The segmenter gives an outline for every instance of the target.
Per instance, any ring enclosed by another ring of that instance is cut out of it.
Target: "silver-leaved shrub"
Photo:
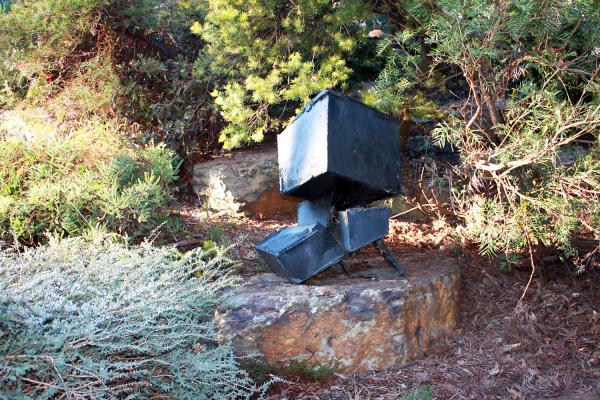
[[[102,399],[109,398],[238,399],[260,395],[266,387],[257,388],[245,372],[239,369],[230,348],[217,343],[215,330],[211,320],[213,308],[220,300],[224,289],[235,284],[235,279],[227,273],[219,255],[204,262],[200,252],[192,252],[183,256],[167,248],[158,248],[146,243],[134,248],[112,242],[105,237],[92,239],[71,239],[51,242],[48,246],[17,253],[6,252],[0,255],[0,398]]]

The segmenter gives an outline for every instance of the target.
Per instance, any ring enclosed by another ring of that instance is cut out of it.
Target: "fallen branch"
[[[204,239],[186,239],[188,240],[183,240],[178,242],[173,245],[179,250],[187,251],[198,247],[202,245],[204,241]]]

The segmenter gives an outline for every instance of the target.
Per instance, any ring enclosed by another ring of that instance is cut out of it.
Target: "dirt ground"
[[[518,302],[531,274],[530,268],[518,268],[501,272],[496,262],[479,257],[475,248],[457,242],[456,230],[443,220],[422,224],[404,221],[392,221],[390,236],[385,240],[400,258],[407,249],[436,249],[442,257],[456,257],[460,264],[462,279],[462,300],[458,330],[434,347],[423,359],[397,369],[347,376],[335,373],[316,381],[302,377],[287,376],[288,382],[274,386],[270,394],[270,399],[370,399],[374,400],[401,399],[600,399],[600,269],[577,275],[563,266],[544,266],[542,274],[536,274],[523,301]],[[294,224],[294,220],[263,221],[214,215],[197,211],[181,210],[197,237],[210,237],[222,243],[234,245],[230,251],[230,257],[241,261],[239,272],[243,275],[268,270],[253,250],[253,245],[274,230],[288,224]]]

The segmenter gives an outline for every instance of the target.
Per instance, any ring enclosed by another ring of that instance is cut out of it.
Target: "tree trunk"
[[[483,72],[480,64],[478,70],[479,74],[480,86],[481,97],[488,110],[489,115],[493,126],[503,122],[502,116],[496,106],[496,98],[494,94],[490,94],[486,87],[485,88],[486,76]]]

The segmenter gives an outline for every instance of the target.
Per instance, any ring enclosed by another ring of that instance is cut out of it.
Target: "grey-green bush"
[[[93,240],[73,239],[51,242],[48,246],[29,250],[23,254],[5,253],[0,255],[0,398],[94,398],[244,399],[259,394],[266,387],[256,388],[247,374],[238,368],[230,348],[216,344],[216,334],[211,319],[213,306],[221,300],[223,289],[236,283],[221,264],[222,256],[212,257],[210,262],[202,261],[202,252],[194,252],[181,256],[168,248],[156,248],[149,244],[133,247],[117,244],[97,235]]]

